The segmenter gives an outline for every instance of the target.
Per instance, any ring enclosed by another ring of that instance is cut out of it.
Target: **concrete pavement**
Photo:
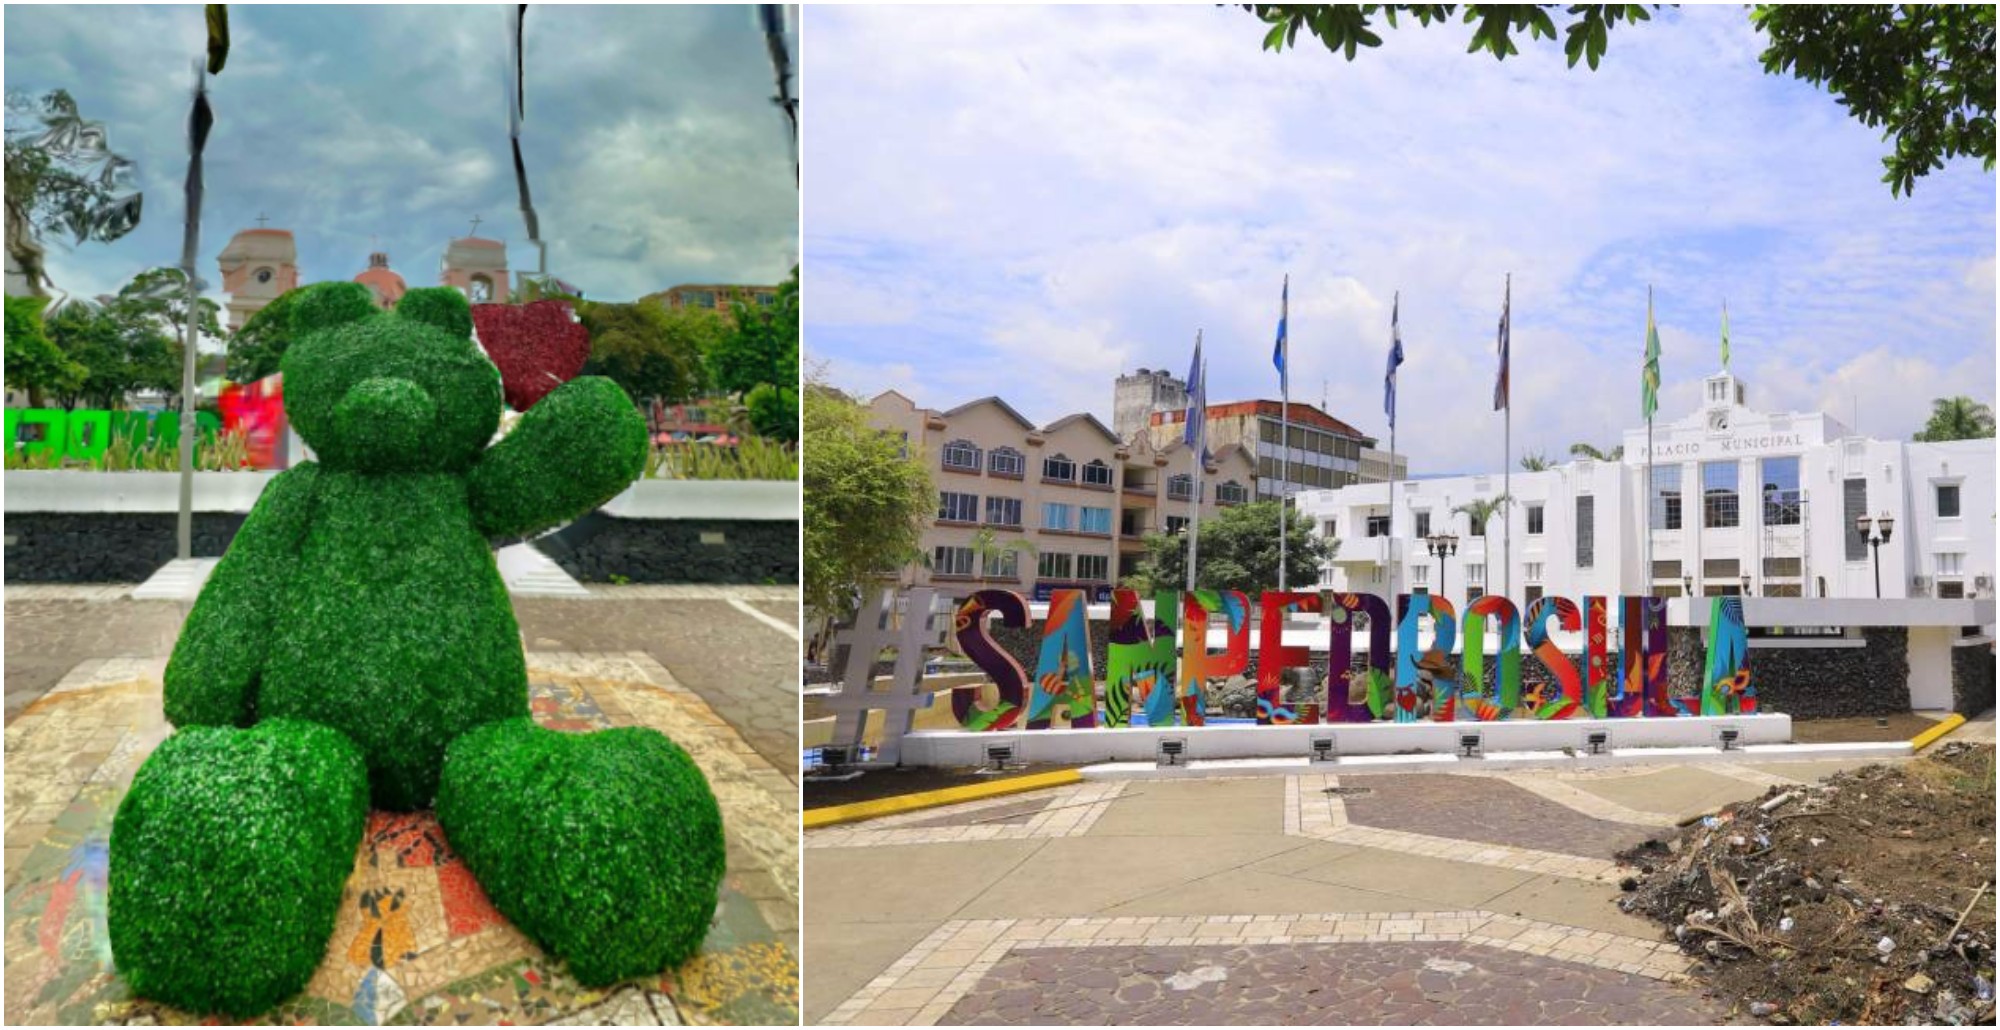
[[[1379,1022],[1384,1003],[1409,1022],[1717,1022],[1730,1014],[1684,981],[1685,961],[1654,925],[1619,911],[1615,851],[1671,827],[1680,816],[1760,794],[1771,784],[1824,775],[1837,763],[1825,762],[1636,766],[1584,772],[1315,774],[1213,779],[1098,781],[807,832],[804,1013],[808,1022],[861,1023],[1264,1021],[1274,998],[1325,1022]],[[1335,989],[1392,944],[1408,976],[1385,969],[1373,990]],[[1553,994],[1495,992],[1493,985],[1528,976],[1566,985]],[[1299,994],[1291,978],[1321,979],[1325,992]]]

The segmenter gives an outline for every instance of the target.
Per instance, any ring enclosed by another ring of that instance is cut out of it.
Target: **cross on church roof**
[[[471,221],[471,235],[476,236],[476,231],[478,226],[483,219],[476,214]]]
[[[264,227],[268,220],[268,219],[261,211],[259,215],[256,219],[260,229]]]

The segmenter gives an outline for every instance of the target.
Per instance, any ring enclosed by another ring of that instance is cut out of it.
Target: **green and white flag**
[[[1642,375],[1642,416],[1650,422],[1657,408],[1657,391],[1659,384],[1659,363],[1660,345],[1653,311],[1652,292],[1649,286],[1647,330],[1645,357]]]
[[[1726,299],[1723,304],[1722,315],[1721,355],[1724,371],[1728,370],[1730,359],[1730,343]]]

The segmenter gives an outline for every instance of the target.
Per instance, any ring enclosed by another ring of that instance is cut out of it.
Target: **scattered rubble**
[[[1775,1024],[1994,1024],[1995,904],[1991,887],[1995,864],[1994,748],[1989,744],[1949,743],[1920,759],[1853,770],[1812,785],[1783,787],[1690,823],[1667,837],[1648,841],[1618,856],[1640,872],[1624,881],[1621,908],[1663,923],[1712,984],[1750,1015]]]

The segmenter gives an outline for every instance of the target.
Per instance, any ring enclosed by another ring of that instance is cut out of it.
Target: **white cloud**
[[[1887,347],[1946,381],[1965,372],[1989,400],[1993,349],[1993,177],[1962,162],[1921,182],[1914,198],[1893,200],[1879,179],[1882,144],[1820,91],[1761,73],[1758,39],[1737,10],[1671,12],[1616,33],[1601,71],[1566,70],[1558,50],[1531,47],[1503,64],[1464,52],[1464,27],[1390,32],[1385,46],[1350,63],[1310,43],[1282,56],[1259,51],[1259,25],[1238,9],[812,9],[807,12],[807,346],[857,374],[913,368],[920,403],[944,406],[996,391],[1038,420],[1085,408],[1107,414],[1115,369],[1185,366],[1195,328],[1205,329],[1214,398],[1275,394],[1269,358],[1281,275],[1292,274],[1293,397],[1317,402],[1322,380],[1334,414],[1386,437],[1380,390],[1390,299],[1401,290],[1405,347],[1398,442],[1422,468],[1487,470],[1500,464],[1500,416],[1489,409],[1502,278],[1513,273],[1515,450],[1563,453],[1574,440],[1608,443],[1636,421],[1647,284],[1657,286],[1667,374],[1661,409],[1671,416],[1696,403],[1696,380],[1715,368],[1719,304],[1730,300],[1736,364],[1762,399],[1811,406],[1873,349]],[[1880,432],[1905,435],[1897,410],[1886,405]]]

